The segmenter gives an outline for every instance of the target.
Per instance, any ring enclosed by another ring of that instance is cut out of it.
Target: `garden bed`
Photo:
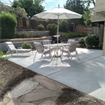
[[[43,40],[47,40],[47,39],[51,40],[51,36],[42,36],[44,37],[32,38],[19,38],[7,39],[0,39],[0,43],[3,43],[7,41],[15,42],[19,42],[32,41]]]
[[[2,97],[6,92],[10,90],[22,81],[27,78],[31,78],[29,77],[33,78],[31,77],[36,76],[36,73],[29,70],[16,64],[12,62],[0,59],[0,97]],[[105,102],[102,101],[90,96],[83,93],[74,89],[67,87],[65,88],[64,88],[59,92],[59,96],[54,99],[56,104],[57,105],[105,105]],[[43,78],[45,77],[40,77]]]

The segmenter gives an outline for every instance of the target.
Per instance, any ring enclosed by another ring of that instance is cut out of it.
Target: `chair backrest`
[[[5,42],[5,44],[9,50],[13,51],[17,50],[16,49],[12,42]]]
[[[43,53],[44,49],[41,43],[37,42],[34,42],[35,47],[38,53]]]
[[[68,39],[67,43],[71,43],[75,41],[74,39]]]
[[[42,43],[43,45],[47,44],[51,44],[51,41],[49,40],[43,40]]]
[[[69,51],[72,52],[76,51],[76,48],[78,44],[78,41],[74,41],[70,44],[69,49]]]

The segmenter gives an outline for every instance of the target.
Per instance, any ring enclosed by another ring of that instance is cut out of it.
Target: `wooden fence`
[[[97,34],[99,35],[100,33],[100,27],[93,26],[89,26],[77,25],[76,27],[76,31],[82,33]]]
[[[31,30],[29,29],[36,30],[38,25],[41,24],[43,24],[45,28],[46,29],[47,29],[47,25],[50,23],[54,23],[57,24],[56,21],[49,21],[51,22],[37,20],[29,19],[18,19],[17,21],[18,25],[17,23],[17,29],[24,29]]]
[[[51,23],[53,23],[57,24],[57,21],[56,20],[44,21],[37,20],[31,19],[17,19],[17,30],[28,31],[33,30],[37,30],[37,26],[40,24],[43,24],[45,28],[46,31],[47,29],[47,25]],[[90,26],[76,25],[77,26],[68,23],[69,32],[70,31],[75,32],[86,33],[95,34],[99,35],[100,39],[100,42],[103,43],[103,38],[104,32],[103,34],[104,30],[104,26],[103,25],[99,27],[94,26]]]
[[[104,31],[104,25],[100,25],[100,27],[92,26],[87,26],[77,25],[76,28],[76,32],[85,33],[94,34],[99,35],[100,45],[102,46],[103,45],[103,41]]]

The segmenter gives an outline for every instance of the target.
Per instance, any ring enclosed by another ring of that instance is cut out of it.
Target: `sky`
[[[60,7],[63,7],[66,2],[66,0],[45,0],[42,5],[45,7],[45,10],[49,10],[55,8],[53,7],[58,7],[58,4],[60,4]],[[9,0],[4,0],[0,0],[2,2],[6,5],[10,5],[10,3]],[[14,0],[10,0],[12,3],[13,1]],[[94,7],[92,6],[92,4],[90,8]]]
[[[58,4],[60,4],[60,7],[63,7],[66,2],[66,0],[44,0],[46,1],[42,4],[45,8],[45,10],[49,10],[55,8],[53,7],[58,7]]]

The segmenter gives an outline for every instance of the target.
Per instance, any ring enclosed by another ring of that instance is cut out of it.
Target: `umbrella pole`
[[[57,35],[60,35],[59,34],[59,13],[58,16],[58,22],[57,31]],[[58,43],[58,36],[57,37],[57,45]]]
[[[58,20],[57,31],[57,46],[58,46],[58,42],[59,30],[59,13],[58,15]],[[57,57],[58,55],[58,47],[57,48]]]

